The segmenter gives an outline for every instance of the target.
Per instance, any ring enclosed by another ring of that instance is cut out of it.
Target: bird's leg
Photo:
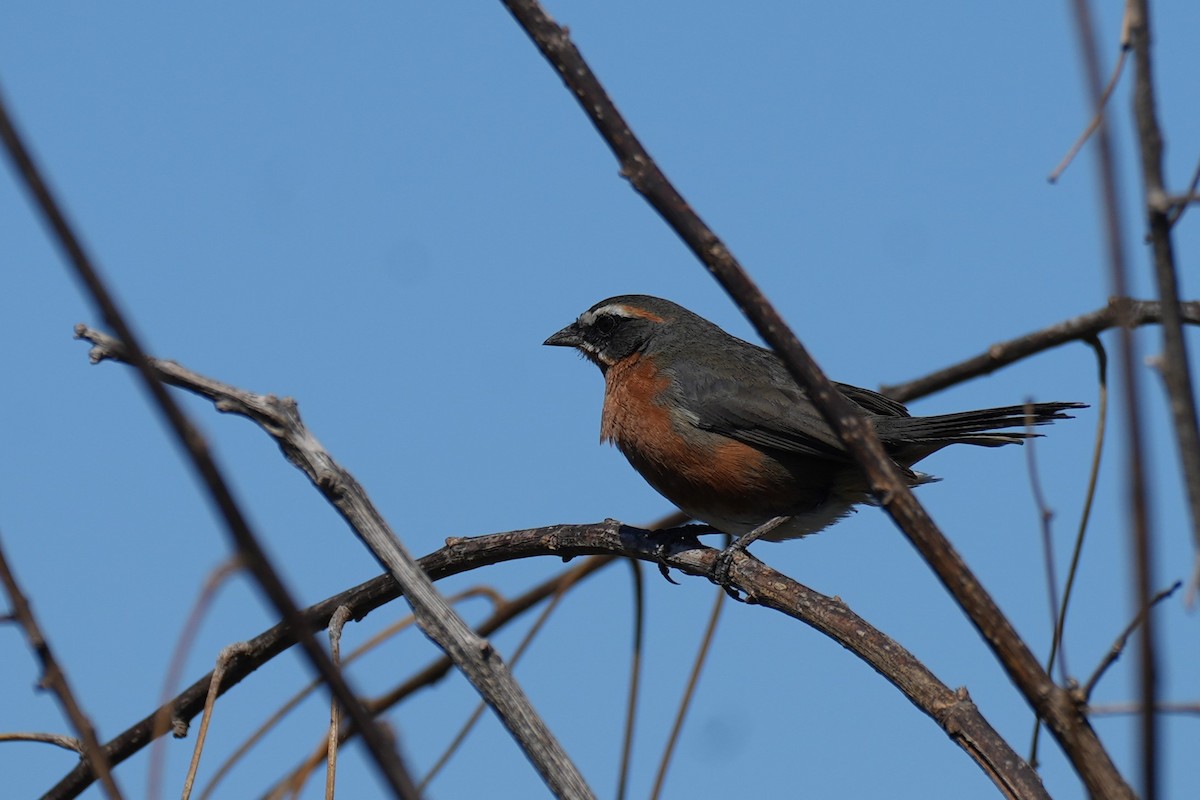
[[[735,599],[741,599],[737,589],[730,584],[730,575],[733,559],[736,554],[746,551],[747,547],[758,539],[776,529],[791,517],[785,516],[779,516],[771,519],[754,529],[733,540],[717,554],[713,569],[713,582],[725,589],[726,593]]]

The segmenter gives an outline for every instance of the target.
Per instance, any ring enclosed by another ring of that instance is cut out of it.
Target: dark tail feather
[[[1022,442],[1029,437],[1040,435],[1024,431],[994,432],[1002,429],[1026,427],[1031,424],[1037,426],[1072,417],[1064,412],[1071,409],[1085,408],[1087,404],[1068,402],[1053,402],[1012,406],[932,416],[877,418],[876,423],[881,438],[890,445],[902,447],[907,444],[944,445],[963,443],[991,447]]]

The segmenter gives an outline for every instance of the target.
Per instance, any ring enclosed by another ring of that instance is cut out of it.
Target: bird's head
[[[577,320],[549,337],[543,344],[576,348],[603,371],[629,357],[678,334],[679,324],[701,319],[674,303],[648,295],[623,295],[602,300],[580,315]]]

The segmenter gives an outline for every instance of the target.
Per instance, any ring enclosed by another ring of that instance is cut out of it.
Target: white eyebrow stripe
[[[590,326],[595,322],[596,318],[605,314],[629,318],[635,318],[637,315],[633,313],[628,306],[619,304],[611,304],[584,313],[579,316],[578,323],[582,326]]]

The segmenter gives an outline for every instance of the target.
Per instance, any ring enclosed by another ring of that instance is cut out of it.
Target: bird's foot
[[[768,534],[791,518],[782,516],[773,518],[754,529],[736,538],[717,554],[713,567],[712,581],[723,588],[729,596],[736,600],[742,600],[739,588],[732,584],[731,577],[733,560],[739,553],[746,553],[749,545],[763,536]]]
[[[741,600],[740,590],[730,581],[733,560],[736,555],[745,553],[748,542],[744,542],[744,537],[740,537],[733,540],[718,552],[714,561],[711,580],[723,589],[733,600]]]

